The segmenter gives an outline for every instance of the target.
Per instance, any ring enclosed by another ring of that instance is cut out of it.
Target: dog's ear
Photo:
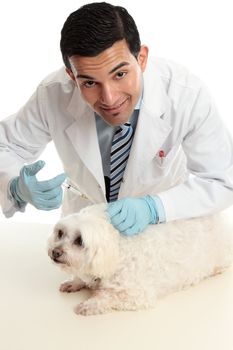
[[[111,276],[115,272],[119,257],[119,234],[110,223],[104,220],[102,220],[97,223],[92,239],[92,244],[88,246],[89,273],[93,276],[100,278],[107,278]]]

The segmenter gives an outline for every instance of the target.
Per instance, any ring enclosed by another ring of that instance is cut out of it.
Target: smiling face
[[[80,90],[83,98],[97,114],[98,114],[109,124],[113,126],[123,124],[128,121],[138,101],[142,91],[142,74],[146,67],[148,54],[148,50],[146,46],[142,46],[136,59],[130,51],[125,40],[121,40],[116,42],[113,46],[107,49],[98,55],[93,57],[86,57],[74,55],[70,59],[72,70],[67,69],[67,73],[75,82]]]

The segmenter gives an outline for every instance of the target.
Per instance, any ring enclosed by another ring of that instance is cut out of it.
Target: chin
[[[113,114],[111,117],[107,116],[102,116],[106,123],[112,126],[118,126],[126,123],[130,120],[132,113],[128,114],[130,115],[124,115],[124,116],[120,114]]]

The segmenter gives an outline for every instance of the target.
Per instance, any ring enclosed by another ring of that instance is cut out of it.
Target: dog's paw
[[[80,282],[76,282],[72,280],[67,280],[69,281],[66,281],[60,285],[60,289],[59,287],[60,292],[68,292],[66,293],[76,292],[80,290],[85,287],[85,284]]]
[[[90,299],[88,300],[83,302],[77,305],[74,309],[75,313],[79,315],[88,316],[102,314],[106,312],[106,309],[100,308],[97,302],[94,301]]]

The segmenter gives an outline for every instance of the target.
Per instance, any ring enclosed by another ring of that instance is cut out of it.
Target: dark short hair
[[[93,3],[87,4],[70,14],[63,26],[61,33],[60,47],[64,63],[67,68],[70,68],[69,56],[76,55],[93,57],[99,54],[103,51],[111,47],[117,41],[125,39],[131,53],[136,57],[139,53],[141,44],[138,30],[134,20],[124,7],[119,6],[115,6],[105,2],[97,2]]]

